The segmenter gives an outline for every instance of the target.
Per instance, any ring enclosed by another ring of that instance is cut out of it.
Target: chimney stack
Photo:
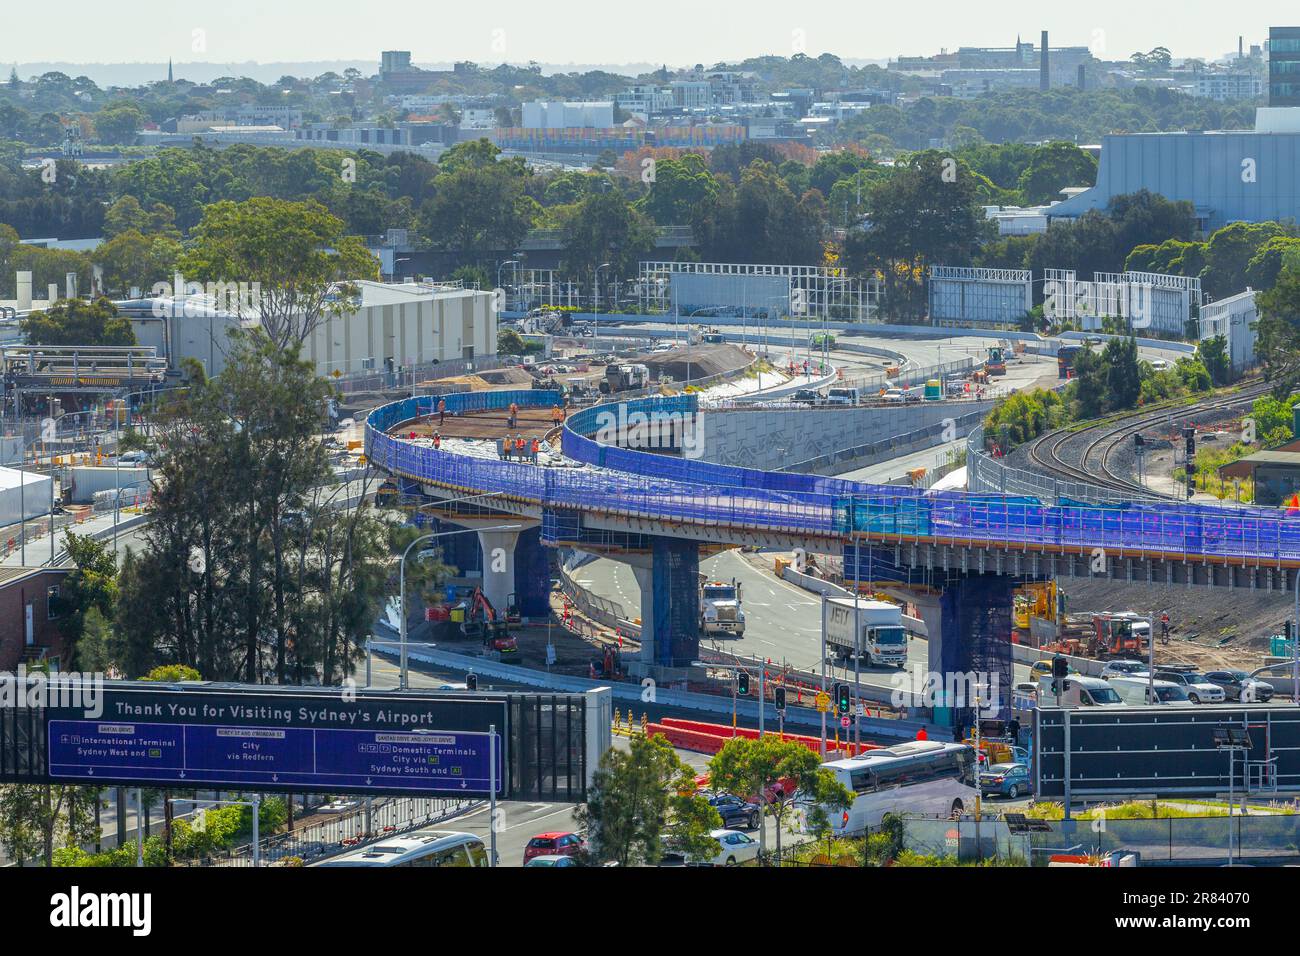
[[[1040,91],[1047,91],[1050,87],[1049,53],[1048,48],[1048,30],[1043,30],[1041,34],[1040,75]]]
[[[1077,68],[1077,83],[1078,89],[1082,91],[1086,88],[1086,71],[1085,64],[1080,63]]]

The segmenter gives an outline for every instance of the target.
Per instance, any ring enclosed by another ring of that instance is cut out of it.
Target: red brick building
[[[0,567],[0,671],[12,672],[22,662],[50,661],[66,668],[66,650],[57,620],[51,618],[49,605],[69,571],[62,569],[16,567]]]

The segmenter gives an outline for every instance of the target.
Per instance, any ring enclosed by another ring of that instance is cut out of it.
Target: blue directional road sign
[[[323,792],[344,788],[475,794],[490,792],[488,733],[433,730],[362,730],[50,719],[48,726],[49,775],[53,778],[82,780],[131,778],[185,785],[297,786]],[[496,789],[503,794],[504,763],[499,735],[496,750]]]

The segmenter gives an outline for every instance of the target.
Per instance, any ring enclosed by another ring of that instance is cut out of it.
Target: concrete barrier
[[[553,673],[427,647],[413,649],[408,646],[407,659],[523,685],[564,691],[585,693],[596,688],[609,687],[615,700],[628,702],[639,707],[646,706],[645,689],[641,684],[614,683]],[[729,722],[733,706],[733,699],[694,692],[674,690],[660,686],[654,688],[654,706],[671,707],[725,716]],[[863,735],[914,739],[918,730],[924,728],[933,740],[944,731],[924,721],[862,718],[861,725]],[[789,706],[785,716],[785,727],[820,728],[820,714],[813,709]],[[753,720],[758,719],[758,701],[742,699],[734,702],[737,714]],[[395,640],[374,647],[375,652],[394,658],[399,655]],[[771,728],[777,727],[777,716],[772,704],[767,704],[765,719]]]

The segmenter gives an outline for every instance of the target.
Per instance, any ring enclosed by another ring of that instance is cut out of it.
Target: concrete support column
[[[655,535],[652,546],[653,624],[656,664],[666,668],[686,668],[699,658],[699,542]]]
[[[653,579],[652,567],[633,564],[631,568],[640,591],[641,641],[640,660],[647,665],[656,664],[655,623]]]
[[[1010,644],[1013,579],[1002,575],[984,574],[967,576],[946,586],[941,595],[919,594],[913,597],[918,615],[925,624],[928,634],[927,678],[942,688],[943,694],[936,703],[936,722],[969,727],[973,717],[970,681],[974,680],[984,685],[985,697],[995,688],[999,704],[1009,704],[1013,685]]]
[[[519,535],[519,531],[477,531],[483,559],[482,584],[483,593],[494,607],[504,615],[509,599],[515,592],[515,548]]]
[[[32,308],[33,275],[31,271],[21,271],[16,273],[17,308],[18,312],[26,312]]]

